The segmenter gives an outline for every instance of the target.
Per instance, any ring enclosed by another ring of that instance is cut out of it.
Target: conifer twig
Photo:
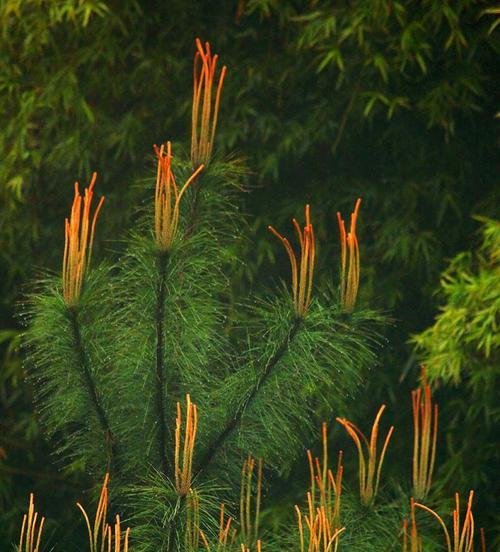
[[[82,372],[84,384],[99,421],[99,424],[104,435],[108,458],[108,470],[114,465],[116,458],[116,444],[106,412],[101,402],[97,387],[92,374],[86,350],[83,343],[77,311],[71,306],[68,311],[75,349]]]
[[[154,233],[156,245],[158,249],[158,284],[155,311],[156,345],[155,372],[155,405],[158,424],[157,435],[159,459],[165,476],[168,471],[168,460],[166,447],[167,439],[167,427],[165,409],[166,381],[164,352],[164,313],[167,289],[166,284],[167,265],[170,258],[170,252],[177,234],[180,211],[180,202],[185,192],[203,169],[205,165],[200,165],[190,176],[179,191],[172,169],[172,160],[171,143],[167,142],[166,146],[154,147],[157,157],[157,168],[155,194],[155,206]]]
[[[70,217],[65,219],[65,244],[63,257],[62,278],[63,297],[68,308],[68,314],[76,353],[80,367],[82,371],[83,381],[105,437],[109,460],[110,466],[115,456],[115,445],[107,415],[102,405],[92,373],[80,330],[77,307],[80,297],[86,272],[91,260],[95,229],[100,210],[104,201],[104,196],[100,200],[91,221],[90,217],[95,183],[98,175],[94,172],[90,183],[83,196],[79,193],[78,182],[75,183],[74,196]]]
[[[275,367],[287,352],[290,344],[298,333],[303,320],[302,318],[295,318],[292,326],[288,334],[281,343],[263,369],[249,395],[241,402],[232,418],[230,418],[222,431],[207,450],[200,463],[197,472],[198,474],[208,467],[217,453],[240,424],[243,414],[258,394],[261,388],[266,382],[273,372]]]
[[[379,458],[377,454],[378,426],[382,414],[385,409],[385,405],[382,405],[378,412],[372,427],[370,442],[358,427],[348,420],[341,418],[336,418],[339,423],[344,427],[354,442],[358,451],[359,473],[360,499],[364,505],[370,505],[377,495],[382,467],[388,445],[395,426],[391,426],[387,434]],[[363,445],[366,447],[366,457]]]
[[[311,301],[314,269],[315,261],[315,244],[313,227],[310,221],[310,206],[306,204],[305,211],[306,224],[302,231],[296,219],[292,219],[300,244],[300,262],[297,262],[297,258],[293,249],[290,244],[289,240],[276,231],[271,225],[267,227],[282,243],[289,257],[292,275],[292,292],[295,315],[299,318],[305,317]]]
[[[356,232],[356,227],[359,208],[362,200],[358,198],[353,212],[351,215],[349,232],[346,234],[345,223],[339,211],[337,214],[340,236],[341,256],[340,284],[341,298],[342,308],[347,312],[352,312],[355,305],[359,286],[360,272],[360,262],[359,247]]]
[[[39,552],[40,543],[45,520],[45,516],[39,520],[38,531],[37,530],[38,512],[35,511],[34,502],[34,496],[31,492],[28,513],[23,516],[22,526],[18,548],[18,552]]]

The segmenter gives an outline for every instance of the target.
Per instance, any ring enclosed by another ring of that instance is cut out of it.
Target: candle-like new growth
[[[313,459],[310,449],[307,452],[310,476],[310,489],[311,501],[313,508],[318,507],[322,508],[326,513],[330,526],[334,529],[340,528],[340,505],[342,490],[342,481],[343,471],[342,458],[343,454],[341,450],[338,456],[337,469],[335,474],[328,467],[328,456],[327,423],[322,423],[322,441],[323,449],[322,462],[317,458]]]
[[[295,506],[297,517],[300,547],[300,552],[335,552],[337,549],[340,535],[345,531],[345,527],[337,529],[333,528],[330,523],[326,512],[323,507],[319,507],[314,510],[312,506],[310,493],[308,493],[309,508],[309,512],[303,515],[299,507]]]
[[[300,244],[300,262],[298,262],[294,251],[290,244],[289,240],[280,234],[271,226],[267,227],[274,235],[280,239],[289,257],[292,275],[292,291],[294,310],[297,317],[301,318],[305,316],[311,301],[315,259],[315,243],[313,226],[310,221],[310,206],[306,204],[305,212],[306,223],[302,231],[296,219],[292,219]]]
[[[195,179],[204,167],[200,165],[189,178],[179,191],[172,170],[172,164],[171,143],[167,142],[166,153],[164,144],[159,148],[155,145],[154,147],[157,158],[157,171],[155,193],[155,238],[157,246],[160,251],[166,251],[170,250],[176,236],[178,226],[180,202],[183,195],[188,187]]]
[[[101,198],[91,221],[90,214],[93,196],[93,191],[97,175],[94,172],[89,187],[85,189],[83,198],[79,193],[78,182],[75,183],[75,192],[70,217],[65,219],[65,241],[62,270],[62,286],[64,300],[68,306],[75,306],[79,300],[86,270],[90,263],[92,251],[95,228],[98,216],[105,197]]]
[[[182,424],[182,412],[180,403],[177,401],[177,414],[175,436],[175,456],[174,461],[175,483],[175,487],[179,496],[185,496],[190,492],[192,479],[193,458],[196,438],[198,418],[196,405],[191,402],[189,393],[186,397],[186,420],[184,430],[184,441],[182,446],[181,440]],[[181,445],[182,447],[182,455],[181,452]]]
[[[342,452],[339,453],[336,475],[328,467],[327,423],[322,423],[322,441],[323,449],[322,460],[313,457],[309,449],[307,453],[310,476],[310,489],[307,495],[307,513],[303,514],[299,507],[295,506],[297,517],[301,552],[324,552],[332,550],[337,550],[339,537],[345,529],[340,527],[340,501],[341,497],[343,468],[342,463]]]
[[[422,368],[422,387],[411,392],[412,400],[414,431],[413,458],[413,483],[414,495],[418,500],[426,497],[430,489],[435,460],[438,424],[438,406],[432,404],[431,389],[427,382],[424,365]]]
[[[433,510],[422,504],[415,502],[415,506],[420,508],[432,514],[438,522],[442,528],[444,533],[448,552],[473,552],[474,548],[474,518],[472,512],[472,504],[474,493],[471,489],[468,500],[462,527],[461,528],[460,511],[460,500],[459,493],[455,493],[455,507],[452,514],[453,522],[453,533],[451,535],[440,515]]]
[[[240,506],[240,529],[242,540],[250,547],[257,541],[258,537],[260,518],[260,512],[262,488],[262,460],[257,460],[257,471],[256,494],[254,504],[254,508],[252,508],[252,492],[253,475],[256,462],[250,455],[243,463],[241,479]],[[252,510],[254,510],[252,517]]]
[[[34,503],[34,496],[31,492],[28,513],[24,514],[23,518],[18,551],[21,552],[39,552],[40,543],[45,519],[43,516],[39,521],[38,530],[37,529],[38,514],[35,510]]]
[[[423,545],[422,540],[418,533],[415,516],[415,502],[413,498],[411,498],[410,507],[410,545],[409,552],[423,552]],[[403,522],[403,552],[408,552],[408,523],[406,519]]]
[[[337,418],[337,420],[347,431],[353,440],[358,450],[359,474],[360,497],[363,505],[370,505],[374,500],[378,491],[382,467],[389,441],[395,426],[391,426],[386,436],[379,459],[377,455],[378,429],[381,416],[386,406],[382,405],[378,412],[372,427],[370,442],[358,427],[351,422],[345,419]],[[366,457],[365,454],[364,446],[366,450]]]
[[[130,530],[128,527],[123,536],[123,549],[122,546],[122,535],[120,519],[119,515],[116,515],[114,529],[108,523],[106,526],[107,544],[107,548],[101,548],[101,552],[128,552],[129,549],[128,544]]]
[[[94,520],[93,526],[91,525],[89,517],[81,504],[77,502],[76,505],[81,510],[85,520],[88,532],[90,552],[97,552],[103,549],[107,538],[108,529],[107,528],[106,518],[108,503],[108,489],[109,475],[108,472],[105,476],[102,487]]]
[[[347,312],[352,312],[355,305],[359,286],[360,272],[360,260],[358,240],[356,233],[356,229],[358,213],[361,201],[358,197],[353,213],[351,215],[349,233],[346,232],[345,223],[338,211],[337,216],[340,234],[341,258],[340,283],[341,299],[342,308]]]
[[[122,546],[122,536],[120,519],[119,515],[116,515],[114,527],[107,523],[106,518],[108,506],[108,491],[109,473],[107,473],[104,478],[93,524],[91,524],[90,519],[86,511],[80,503],[76,503],[77,507],[81,510],[86,523],[89,541],[89,552],[96,552],[128,552],[128,542],[130,530],[128,527],[123,537],[123,549]]]
[[[194,59],[194,71],[192,117],[191,163],[193,167],[198,167],[201,163],[208,164],[211,157],[216,129],[221,92],[226,72],[226,66],[222,67],[214,96],[215,74],[218,57],[217,53],[212,56],[209,42],[205,42],[205,49],[197,37],[196,42],[197,49]]]
[[[216,547],[212,549],[206,536],[203,531],[200,531],[201,538],[206,549],[210,552],[213,550],[217,552],[226,552],[234,542],[236,535],[236,529],[232,530],[230,538],[230,532],[232,519],[229,515],[226,521],[225,514],[225,505],[222,503],[220,507],[218,540]]]

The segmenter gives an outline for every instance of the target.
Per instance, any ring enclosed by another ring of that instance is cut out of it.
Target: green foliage
[[[496,394],[500,375],[499,362],[499,337],[500,295],[499,291],[500,273],[500,221],[482,218],[481,243],[474,251],[460,253],[452,260],[442,276],[439,294],[443,303],[433,325],[411,338],[420,357],[426,365],[430,379],[439,384],[457,385],[463,381],[462,387],[449,392],[446,403],[447,411],[447,437],[448,459],[440,468],[441,488],[449,488],[453,486],[483,488],[494,474],[495,467],[500,461],[496,432],[500,419],[500,410]],[[490,512],[492,525],[498,530],[500,520],[495,512]],[[497,536],[491,546],[500,544]]]
[[[95,475],[105,467],[111,471],[119,496],[132,486],[131,515],[136,521],[139,535],[147,533],[145,549],[183,550],[186,499],[176,492],[172,495],[175,406],[188,392],[201,411],[195,466],[196,481],[216,481],[237,493],[242,461],[248,454],[264,459],[268,467],[286,476],[323,415],[329,418],[346,407],[346,399],[365,378],[368,369],[375,361],[376,327],[381,317],[361,310],[350,316],[343,313],[334,292],[317,297],[305,319],[295,317],[289,299],[260,303],[247,318],[255,321],[230,340],[224,335],[224,290],[228,283],[223,270],[230,259],[228,221],[238,215],[231,206],[230,186],[222,182],[239,172],[214,162],[199,178],[185,204],[183,220],[176,243],[166,253],[157,248],[152,230],[154,217],[149,207],[123,254],[112,267],[99,268],[87,279],[84,292],[76,306],[66,306],[57,280],[52,279],[30,299],[29,324],[26,334],[29,374],[35,390],[40,419],[50,440],[57,442],[57,452],[66,463],[76,463]],[[166,512],[158,512],[158,493],[153,490],[147,507],[147,480],[152,470],[162,475]],[[151,527],[149,514],[158,516],[158,526]],[[192,486],[203,502],[203,487]]]
[[[498,377],[498,358],[500,346],[500,337],[498,329],[500,310],[500,221],[494,220],[482,219],[483,225],[482,230],[483,240],[477,251],[459,253],[450,263],[441,278],[440,296],[444,302],[433,326],[413,338],[414,343],[421,352],[430,378],[457,385],[463,377],[467,377],[471,386],[478,389],[484,386],[493,387],[495,373]]]
[[[393,406],[401,404],[407,390],[398,381],[402,367],[415,368],[407,336],[428,327],[435,310],[433,291],[446,259],[472,247],[475,227],[471,214],[497,217],[498,194],[496,136],[496,68],[499,51],[497,9],[479,1],[439,2],[395,2],[364,0],[352,2],[284,2],[257,0],[236,3],[175,0],[169,2],[64,0],[60,2],[5,0],[0,5],[0,136],[0,290],[0,332],[8,332],[1,346],[1,446],[8,455],[0,460],[0,492],[5,504],[24,505],[26,495],[33,487],[49,497],[61,476],[50,460],[31,407],[32,387],[24,383],[18,352],[19,328],[13,317],[14,303],[24,295],[23,286],[40,265],[58,269],[63,238],[61,231],[75,177],[84,181],[92,169],[99,171],[98,188],[106,194],[106,219],[96,243],[98,259],[105,243],[120,234],[131,218],[132,207],[149,198],[149,188],[131,185],[149,176],[150,145],[171,136],[185,136],[189,103],[186,91],[190,84],[194,36],[209,38],[228,66],[217,145],[220,151],[243,151],[253,172],[245,177],[253,192],[245,197],[243,210],[250,214],[245,236],[230,230],[227,237],[237,236],[221,254],[231,267],[225,273],[230,282],[224,289],[225,334],[239,336],[254,312],[238,306],[251,288],[262,296],[272,273],[280,273],[283,257],[264,233],[269,222],[278,226],[301,212],[306,201],[311,203],[321,247],[318,259],[320,288],[330,286],[338,257],[334,211],[348,212],[358,194],[363,198],[360,225],[362,269],[361,294],[367,303],[389,309],[397,324],[387,330],[391,345],[383,353],[382,365],[358,406],[364,413],[389,397]],[[488,474],[469,465],[465,454],[456,456],[456,468],[479,474],[481,503],[487,512]],[[146,253],[128,241],[115,244],[117,257],[126,249],[129,261]],[[12,534],[20,516],[13,510],[1,518],[1,531]],[[62,486],[50,506],[61,513],[70,487]],[[489,366],[495,360],[467,348],[475,364]],[[486,374],[464,362],[462,390],[474,374]],[[479,451],[478,434],[470,432],[463,447]],[[479,393],[461,408],[484,410]],[[404,448],[393,465],[399,473],[406,469]],[[218,217],[218,211],[206,208],[207,218]],[[494,448],[497,441],[485,433],[489,447]],[[441,472],[445,482],[454,480],[455,475]],[[409,415],[399,414],[401,424],[409,424]],[[121,305],[116,315],[125,320]]]

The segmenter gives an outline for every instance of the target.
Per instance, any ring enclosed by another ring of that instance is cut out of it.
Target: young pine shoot
[[[372,504],[377,494],[379,486],[382,467],[388,445],[395,426],[391,426],[387,434],[379,458],[377,452],[378,431],[380,419],[385,408],[383,404],[377,414],[373,424],[370,439],[369,441],[360,429],[350,421],[338,417],[337,420],[346,430],[353,440],[358,450],[359,474],[360,497],[363,504],[367,506]]]

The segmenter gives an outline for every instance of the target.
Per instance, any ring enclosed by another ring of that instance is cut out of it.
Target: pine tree
[[[237,192],[243,188],[242,162],[219,158],[213,148],[226,68],[218,71],[218,56],[198,40],[194,66],[191,156],[178,155],[170,142],[155,147],[156,179],[147,192],[152,200],[138,213],[136,225],[128,235],[118,258],[96,265],[92,261],[93,238],[105,220],[104,198],[94,205],[96,174],[82,195],[76,183],[71,213],[65,224],[62,274],[50,275],[39,282],[27,305],[29,324],[26,331],[27,369],[34,386],[39,417],[62,462],[76,462],[104,484],[93,527],[81,505],[94,549],[99,538],[111,548],[112,527],[106,520],[109,476],[114,501],[124,512],[131,527],[131,550],[279,550],[288,549],[328,552],[345,537],[350,550],[381,550],[398,540],[400,519],[399,504],[376,506],[382,464],[393,428],[389,432],[377,462],[377,433],[382,407],[373,427],[370,445],[360,430],[345,418],[338,418],[359,446],[361,503],[354,493],[342,492],[342,454],[335,475],[328,467],[326,429],[323,425],[323,459],[314,461],[308,452],[312,484],[307,496],[308,512],[296,507],[298,527],[285,528],[263,544],[259,521],[263,487],[271,489],[273,474],[285,479],[303,459],[305,448],[314,444],[317,427],[352,408],[354,395],[376,362],[381,315],[357,306],[360,271],[360,254],[356,228],[361,200],[356,201],[348,233],[340,213],[340,278],[322,290],[314,284],[318,243],[313,229],[314,209],[306,204],[303,224],[293,218],[296,240],[291,240],[270,225],[269,230],[281,242],[291,265],[291,285],[262,297],[252,297],[239,305],[239,325],[228,332],[226,294],[235,251],[231,244],[241,234]],[[362,516],[365,528],[357,533],[345,528]],[[119,549],[121,538],[120,516],[116,516],[114,544]],[[225,512],[237,510],[235,496],[240,496],[238,525]],[[358,435],[368,444],[366,463]],[[129,530],[123,536],[128,547]]]

